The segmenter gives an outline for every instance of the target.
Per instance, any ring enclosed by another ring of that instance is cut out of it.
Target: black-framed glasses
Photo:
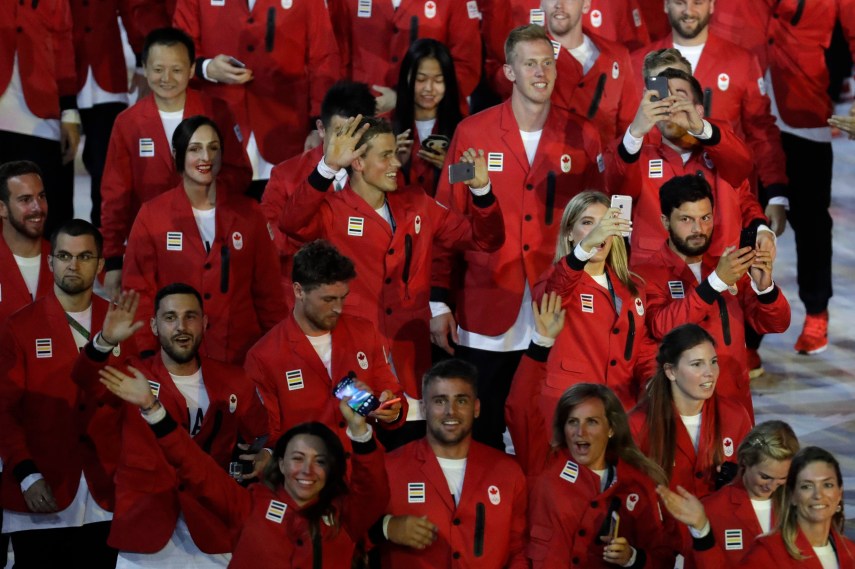
[[[55,258],[64,263],[68,263],[75,259],[79,262],[84,264],[96,261],[100,258],[98,255],[88,252],[81,253],[77,255],[74,255],[65,251],[60,251],[51,255]]]

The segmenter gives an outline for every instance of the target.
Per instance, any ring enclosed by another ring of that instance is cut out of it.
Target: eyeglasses
[[[64,263],[69,263],[74,259],[83,264],[92,262],[97,260],[100,258],[98,255],[86,252],[76,255],[74,255],[64,251],[61,251],[51,255],[57,260]]]

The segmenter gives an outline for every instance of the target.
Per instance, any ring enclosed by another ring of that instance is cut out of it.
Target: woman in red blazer
[[[631,222],[618,216],[619,209],[610,207],[610,199],[600,192],[586,191],[575,196],[566,206],[561,218],[553,264],[539,280],[533,291],[533,298],[538,299],[546,292],[555,292],[562,297],[564,307],[568,312],[567,322],[549,356],[546,381],[542,390],[541,403],[544,416],[551,417],[558,399],[567,388],[577,383],[586,382],[605,384],[616,394],[626,411],[635,405],[642,385],[652,374],[655,348],[647,333],[645,316],[646,298],[640,279],[630,272],[622,233],[631,231]]]
[[[419,185],[429,195],[434,197],[439,178],[442,173],[448,146],[458,124],[463,119],[453,59],[449,50],[442,42],[428,38],[421,38],[412,43],[403,61],[398,79],[396,107],[394,111],[393,129],[397,135],[407,133],[412,142],[399,156],[407,185]],[[444,137],[444,145],[440,140],[436,136]],[[426,144],[428,137],[434,137]]]
[[[736,567],[759,535],[769,532],[780,517],[784,507],[783,501],[784,487],[792,458],[799,451],[799,443],[790,426],[782,421],[773,420],[759,424],[747,434],[737,450],[740,474],[733,482],[701,501],[679,487],[675,493],[664,486],[658,488],[664,504],[675,518],[688,525],[695,542],[694,566],[688,558],[685,567]]]
[[[348,434],[353,442],[350,477],[346,481],[347,459],[341,441],[328,427],[319,423],[303,423],[292,428],[279,438],[259,483],[246,488],[239,485],[196,445],[154,396],[147,380],[139,371],[132,368],[132,377],[110,366],[100,372],[103,384],[115,395],[139,407],[144,419],[149,423],[168,462],[174,467],[186,490],[205,502],[232,530],[234,551],[229,568],[287,568],[308,567],[335,569],[351,566],[356,543],[363,537],[369,527],[384,511],[390,496],[382,449],[374,440],[372,428],[343,400],[339,407],[348,425]]]

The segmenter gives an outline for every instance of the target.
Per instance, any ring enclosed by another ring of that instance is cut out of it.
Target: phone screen
[[[648,77],[645,81],[646,89],[654,91],[658,93],[653,100],[659,100],[667,98],[669,95],[668,79],[665,77],[656,76],[652,77]]]
[[[334,390],[334,394],[338,399],[342,399],[346,397],[352,397],[347,403],[352,409],[361,415],[366,416],[379,407],[381,402],[368,391],[362,390],[356,387],[354,377],[348,376],[339,381]]]

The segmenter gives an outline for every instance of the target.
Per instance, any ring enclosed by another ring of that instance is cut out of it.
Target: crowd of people
[[[98,568],[281,567],[464,568],[730,567],[855,569],[855,544],[843,536],[843,477],[836,457],[816,446],[801,448],[793,429],[780,419],[755,424],[750,380],[764,373],[759,352],[763,336],[789,329],[791,305],[774,278],[778,238],[789,224],[795,234],[799,295],[807,314],[794,350],[809,357],[827,349],[832,250],[830,205],[833,127],[855,136],[855,115],[833,116],[834,37],[855,51],[855,0],[209,0],[1,0],[0,5],[0,268],[0,567],[11,550],[16,569],[78,565]],[[91,178],[91,213],[73,211],[73,162],[83,135],[83,162]],[[124,37],[137,59],[131,80],[123,56]]]

